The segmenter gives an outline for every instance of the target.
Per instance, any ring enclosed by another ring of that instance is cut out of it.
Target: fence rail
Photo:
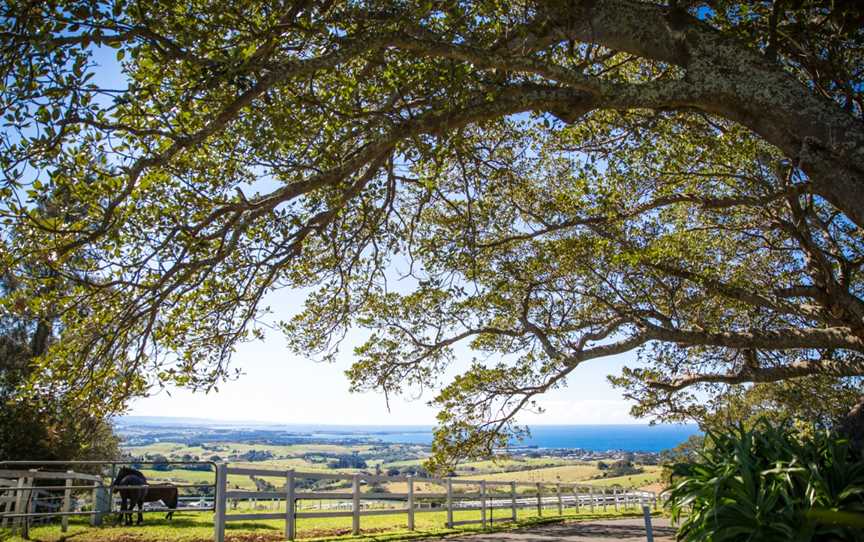
[[[361,518],[380,515],[406,515],[409,530],[414,530],[416,514],[442,511],[446,513],[445,526],[451,528],[462,525],[481,524],[484,529],[495,522],[516,521],[518,509],[535,508],[540,516],[551,509],[562,516],[565,507],[591,511],[657,505],[657,495],[652,492],[610,490],[574,483],[521,482],[511,481],[310,472],[241,467],[211,462],[167,462],[171,464],[208,464],[214,467],[214,483],[171,484],[179,488],[213,488],[213,495],[179,496],[179,502],[190,506],[144,508],[144,512],[191,511],[214,511],[214,537],[216,542],[224,542],[226,522],[279,519],[285,522],[285,539],[295,540],[298,519],[321,518],[351,518],[352,534],[361,534]],[[117,465],[132,463],[122,461],[48,462],[21,461],[17,462],[0,462],[0,519],[4,528],[10,520],[13,528],[20,527],[26,536],[31,521],[60,517],[63,532],[67,529],[69,516],[90,515],[92,525],[100,525],[103,517],[114,510],[112,492]],[[228,489],[228,475],[279,479],[278,484],[256,484],[259,490]],[[110,480],[107,484],[103,475],[57,470],[61,466],[82,465],[110,467]],[[246,510],[228,511],[229,500],[236,507],[238,502],[254,503],[256,510],[260,501],[270,501],[270,511],[252,512]],[[375,485],[393,482],[405,483],[408,490],[396,493],[383,492]],[[90,500],[89,509],[79,508],[80,502],[73,498],[73,491],[86,491]],[[320,487],[322,481],[347,482],[329,492]],[[465,518],[467,511],[479,512],[477,517]],[[319,487],[300,490],[311,482]],[[318,500],[318,506],[300,506]],[[283,502],[286,511],[275,511]],[[37,466],[56,470],[36,470]],[[42,508],[37,509],[35,502],[42,502]],[[461,512],[458,520],[454,519],[455,512]],[[160,482],[147,485],[165,486]],[[509,512],[498,516],[503,509]]]
[[[224,542],[226,522],[237,521],[285,519],[285,538],[295,540],[297,520],[307,518],[352,518],[352,534],[360,535],[362,517],[380,515],[407,515],[408,530],[414,530],[415,514],[446,510],[446,527],[451,528],[461,525],[481,524],[484,529],[494,521],[516,521],[518,508],[536,508],[539,516],[550,506],[556,508],[559,515],[563,515],[565,505],[592,510],[647,505],[657,506],[657,496],[654,492],[608,490],[577,483],[550,483],[474,480],[446,478],[414,478],[410,476],[385,476],[381,475],[322,473],[237,467],[219,463],[216,468],[216,484],[214,534],[215,542]],[[263,491],[231,490],[227,487],[228,475],[243,475],[277,478],[284,482],[284,489]],[[228,513],[228,501],[248,501],[257,499],[285,503],[285,512],[247,513]],[[352,491],[297,491],[298,480],[329,480],[350,482]],[[384,493],[377,491],[361,492],[361,486],[388,482],[407,482],[407,493]],[[336,506],[321,507],[316,511],[298,511],[298,503],[305,500],[337,501]],[[415,491],[415,482],[445,487],[445,492],[429,492]],[[454,520],[454,511],[480,511],[479,518]],[[405,503],[403,508],[371,508],[372,503],[394,503]],[[510,515],[493,518],[492,510],[510,509]],[[527,488],[534,494],[528,497],[517,492],[517,488]],[[459,486],[476,486],[480,491],[462,491]],[[429,504],[429,508],[422,508],[423,503]]]

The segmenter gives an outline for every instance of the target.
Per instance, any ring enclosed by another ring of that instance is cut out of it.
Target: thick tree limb
[[[775,330],[712,332],[667,328],[644,322],[642,324],[652,339],[671,342],[688,346],[714,346],[740,349],[749,348],[772,350],[803,349],[846,349],[856,351],[864,351],[864,340],[848,328],[841,327],[831,328],[790,328]]]
[[[838,377],[845,377],[864,376],[864,360],[860,359],[852,362],[846,361],[825,360],[819,361],[802,361],[783,366],[767,367],[745,367],[737,371],[725,373],[703,374],[693,374],[676,378],[668,382],[660,381],[650,381],[646,383],[651,387],[668,391],[678,391],[697,384],[706,383],[738,384],[775,382],[789,379],[815,375],[822,375]]]

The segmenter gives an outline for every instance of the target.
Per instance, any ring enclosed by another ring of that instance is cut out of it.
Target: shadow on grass
[[[298,541],[303,542],[396,542],[412,540],[429,539],[435,540],[456,537],[500,533],[525,529],[535,529],[541,533],[544,526],[557,530],[562,528],[561,524],[578,526],[579,523],[600,520],[629,519],[641,518],[642,514],[638,512],[623,512],[612,516],[605,514],[590,514],[555,516],[521,518],[516,522],[507,522],[503,521],[492,523],[485,531],[480,525],[472,526],[463,526],[457,529],[435,529],[395,532],[391,529],[386,532],[361,534],[357,536],[344,535],[312,537],[304,536],[304,532],[299,532]],[[618,537],[628,535],[631,529],[637,529],[635,526],[608,536],[610,541]],[[552,542],[558,542],[558,538],[551,538],[536,539]],[[655,527],[655,535],[665,535],[670,533],[660,532]],[[641,531],[644,537],[644,526]]]

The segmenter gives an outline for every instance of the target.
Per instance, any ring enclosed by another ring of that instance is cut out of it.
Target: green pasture
[[[597,487],[608,487],[616,485],[626,488],[639,488],[660,481],[662,467],[658,466],[642,466],[645,472],[638,474],[587,480],[585,484]]]
[[[661,468],[656,466],[643,466],[644,473],[614,477],[600,478],[602,471],[597,468],[596,463],[573,463],[557,466],[495,472],[458,472],[458,479],[485,479],[491,481],[511,481],[533,483],[539,482],[550,483],[581,483],[598,487],[608,487],[617,485],[628,488],[638,488],[659,481]],[[268,460],[255,462],[235,462],[232,466],[283,471],[289,469],[310,472],[318,472],[352,474],[358,471],[351,469],[327,469],[320,465],[308,464],[300,460]],[[213,483],[215,472],[176,469],[169,471],[159,471],[151,469],[142,469],[148,480],[188,484],[192,483],[209,484]],[[231,474],[228,478],[228,487],[251,490],[255,489],[255,484],[249,476]],[[414,490],[418,492],[443,492],[443,485],[417,482]],[[384,485],[387,491],[395,493],[407,493],[407,482],[392,482]],[[285,482],[279,478],[261,477],[279,487]],[[531,489],[522,487],[518,491],[523,492]]]
[[[480,461],[475,461],[462,464],[457,468],[457,473],[493,473],[524,470],[569,465],[574,464],[573,460],[554,457],[524,458],[520,457],[516,458],[502,457],[503,458]]]
[[[357,452],[362,453],[369,453],[374,451],[375,445],[360,444],[349,445],[318,443],[277,445],[253,443],[221,442],[207,443],[208,449],[198,446],[189,446],[182,443],[172,442],[161,442],[140,446],[128,447],[129,451],[136,455],[153,454],[161,454],[169,457],[173,456],[178,457],[184,454],[196,455],[207,461],[212,455],[217,455],[224,459],[229,455],[246,453],[253,450],[270,452],[277,458],[297,457],[312,453],[333,453],[337,454]],[[395,444],[391,446],[399,447],[401,445]]]
[[[162,513],[149,513],[145,515],[145,524],[140,526],[114,526],[112,517],[103,527],[90,527],[85,519],[78,518],[72,519],[67,533],[62,533],[59,524],[31,527],[30,540],[38,542],[170,542],[205,542],[213,539],[213,514],[208,512],[177,513],[172,521],[165,520]],[[340,540],[353,541],[376,541],[403,540],[482,530],[480,525],[461,526],[455,529],[445,529],[446,513],[443,509],[415,514],[415,531],[407,531],[407,515],[365,516],[361,518],[361,536],[351,536],[351,518],[318,518],[297,520],[297,538],[310,541]],[[508,509],[492,511],[492,530],[504,530],[548,521],[573,520],[641,516],[641,510],[635,508],[615,512],[610,505],[606,512],[597,507],[593,514],[584,506],[579,512],[571,508],[565,508],[563,516],[559,516],[556,508],[545,508],[541,517],[534,508],[519,509],[517,523],[506,521],[495,523],[495,517],[509,516]],[[264,542],[284,539],[284,521],[280,520],[226,522],[226,540],[233,542]],[[479,519],[480,511],[454,511],[454,521]],[[0,540],[7,542],[24,542],[21,537],[0,530]]]
[[[559,466],[517,471],[482,474],[483,479],[499,481],[534,482],[545,482],[549,483],[562,482],[581,482],[601,473],[595,463],[580,463]],[[466,476],[466,478],[478,477],[476,475]]]

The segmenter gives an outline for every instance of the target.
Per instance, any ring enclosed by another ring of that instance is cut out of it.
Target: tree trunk
[[[840,428],[841,433],[848,437],[855,448],[861,452],[864,452],[864,396],[861,396],[858,402],[850,411],[848,415],[841,421]]]

